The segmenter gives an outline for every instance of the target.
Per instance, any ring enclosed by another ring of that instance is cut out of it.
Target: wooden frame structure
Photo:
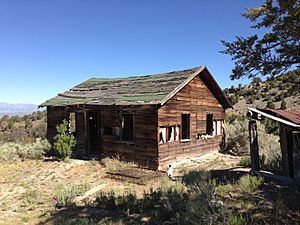
[[[283,174],[286,176],[300,179],[300,113],[298,112],[282,110],[264,109],[260,109],[248,108],[248,115],[250,116],[249,123],[250,152],[251,156],[251,166],[253,171],[260,171],[259,158],[259,153],[258,136],[257,129],[256,120],[260,120],[264,117],[278,122],[280,125],[280,143],[282,155]]]
[[[88,125],[90,121],[89,112],[98,112],[98,131],[95,131],[99,144],[97,155],[104,156],[117,156],[127,161],[133,161],[143,166],[155,169],[161,169],[176,161],[189,157],[198,156],[204,153],[218,149],[223,137],[223,123],[225,115],[225,109],[232,106],[206,67],[198,67],[191,69],[160,74],[111,79],[105,78],[92,78],[57,96],[40,105],[47,107],[47,121],[48,125],[47,134],[48,139],[52,141],[56,132],[55,126],[65,119],[67,113],[74,112],[76,116],[76,131],[75,135],[77,142],[75,154],[80,157],[91,154],[89,143],[93,136],[89,134]],[[128,125],[133,129],[133,141],[126,141],[122,140],[123,128],[123,117],[126,113],[133,116],[132,123]],[[213,114],[214,124],[218,124],[220,132],[213,134],[206,134],[206,120],[207,114]],[[182,114],[189,114],[188,126],[190,138],[182,140]],[[160,140],[166,138],[169,140]]]

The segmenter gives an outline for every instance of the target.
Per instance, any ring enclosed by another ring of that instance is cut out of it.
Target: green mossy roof
[[[200,67],[191,69],[160,74],[122,78],[91,78],[69,90],[41,104],[41,106],[58,106],[80,104],[88,104],[92,102],[93,104],[106,105],[118,104],[122,105],[127,104],[158,104],[172,92],[177,87],[197,71]]]
[[[57,96],[57,97],[52,98],[41,104],[41,106],[56,106],[72,104],[80,104],[90,102],[94,100],[93,98],[69,98]]]

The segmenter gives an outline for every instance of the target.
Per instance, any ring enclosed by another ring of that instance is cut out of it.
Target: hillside
[[[263,81],[259,78],[255,78],[249,85],[244,85],[239,84],[237,88],[233,86],[224,90],[225,93],[233,106],[233,110],[228,110],[228,113],[245,114],[247,107],[251,107],[266,108],[266,107],[271,108],[280,109],[282,104],[283,109],[291,110],[300,111],[300,69],[298,69],[293,71],[286,74]]]
[[[24,143],[33,142],[37,138],[44,139],[46,134],[46,111],[37,111],[30,114],[25,115],[21,117],[17,115],[11,116],[5,115],[0,118],[0,143],[11,142]]]

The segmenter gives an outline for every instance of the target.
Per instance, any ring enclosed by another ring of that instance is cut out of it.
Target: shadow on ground
[[[300,220],[300,190],[299,186],[288,186],[273,180],[268,179],[259,191],[253,195],[217,197],[214,193],[214,185],[212,179],[218,184],[234,184],[243,176],[248,174],[248,172],[228,170],[215,170],[208,173],[201,171],[192,171],[182,177],[182,182],[188,187],[187,191],[177,187],[174,183],[174,187],[167,190],[160,189],[156,190],[152,190],[144,194],[143,198],[137,198],[134,194],[130,193],[122,196],[117,196],[113,193],[100,194],[97,198],[95,202],[82,206],[70,205],[61,209],[57,209],[48,215],[48,219],[40,223],[40,225],[49,224],[73,225],[78,224],[185,224],[229,224],[232,216],[240,214],[246,218],[244,224],[274,224],[279,222],[279,224],[297,224]],[[240,206],[240,202],[252,204],[255,208]],[[274,216],[277,212],[278,216]]]

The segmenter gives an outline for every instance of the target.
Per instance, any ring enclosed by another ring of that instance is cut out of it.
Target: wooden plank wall
[[[76,107],[68,107],[60,106],[62,107],[54,106],[48,106],[47,109],[47,138],[52,145],[54,141],[53,137],[57,134],[56,127],[56,125],[62,123],[63,119],[68,119],[68,113],[73,112],[75,112],[76,116],[75,115],[76,121],[76,131],[74,135],[76,139],[76,145],[74,155],[81,155],[85,154],[86,150],[86,145],[84,125],[84,113],[80,107],[80,109]]]
[[[99,154],[106,156],[117,156],[126,161],[133,161],[139,164],[150,168],[157,169],[158,165],[157,155],[158,157],[157,130],[158,125],[157,117],[157,107],[152,105],[145,105],[141,106],[89,106],[77,108],[75,107],[47,107],[47,114],[48,123],[47,138],[52,141],[56,133],[56,125],[61,123],[63,119],[67,118],[68,113],[72,112],[76,112],[76,131],[75,136],[76,140],[75,155],[81,156],[88,153],[87,146],[87,134],[85,122],[85,116],[88,111],[99,112],[100,145]],[[126,142],[121,140],[121,133],[122,113],[132,113],[134,116],[134,140],[132,143]],[[113,135],[104,135],[104,126],[113,128]]]
[[[66,118],[65,107],[58,107],[51,106],[47,107],[47,136],[46,136],[50,143],[53,143],[54,139],[53,141],[54,136],[57,134],[56,128],[56,125],[59,124]]]
[[[182,142],[178,141],[160,144],[158,146],[158,155],[159,167],[165,169],[164,167],[171,163],[184,158],[200,155],[200,154],[218,149],[222,139],[222,135],[216,136],[214,138],[210,138],[206,140],[202,139],[197,140],[197,134],[205,134],[206,130],[206,114],[213,114],[213,120],[224,120],[225,115],[225,111],[210,91],[203,82],[199,76],[197,76],[187,85],[158,110],[158,126],[164,126],[181,125],[181,113],[190,113],[190,132],[191,140],[188,142]]]
[[[157,140],[157,110],[156,106],[146,105],[141,106],[108,106],[101,109],[100,116],[101,144],[101,153],[108,156],[117,156],[126,161],[133,161],[139,164],[150,168],[157,169],[158,165],[157,156],[158,149]],[[121,131],[122,113],[132,113],[134,116],[134,140],[132,143],[121,141]],[[114,128],[115,135],[105,135],[103,132],[105,126]],[[119,133],[115,132],[119,130]]]

